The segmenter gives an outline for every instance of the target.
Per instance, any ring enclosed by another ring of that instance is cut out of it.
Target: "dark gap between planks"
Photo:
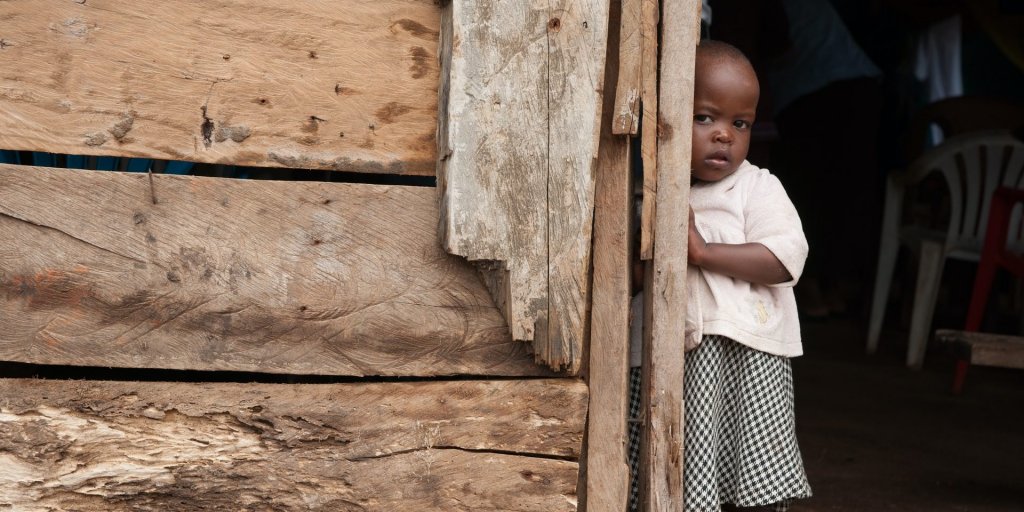
[[[0,163],[85,170],[164,173],[169,174],[237,179],[330,182],[429,187],[436,187],[436,178],[432,176],[419,176],[290,168],[242,166],[176,161],[147,158],[85,156],[24,151],[0,150]]]
[[[527,380],[560,378],[556,376],[509,376],[455,375],[431,376],[357,376],[301,375],[256,372],[184,370],[137,368],[122,368],[87,366],[49,365],[9,362],[0,362],[0,378],[31,378],[51,380],[135,381],[148,382],[211,383],[315,384],[374,383],[403,383],[449,381],[484,381]]]

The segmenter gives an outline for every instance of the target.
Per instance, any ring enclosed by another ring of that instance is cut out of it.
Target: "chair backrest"
[[[951,213],[945,246],[947,253],[963,252],[969,254],[978,254],[984,240],[991,199],[995,189],[1000,186],[1018,189],[1024,188],[1024,143],[1005,131],[983,131],[969,133],[952,137],[925,152],[912,163],[905,176],[905,183],[916,183],[929,174],[937,172],[943,176],[949,189]],[[1016,252],[1024,248],[1024,239],[1020,230],[1021,214],[1019,207],[1014,213],[1007,245]]]
[[[959,96],[940,100],[923,107],[913,115],[904,137],[904,150],[906,161],[910,162],[928,148],[928,136],[933,125],[939,128],[944,139],[966,133],[979,131],[1010,130],[1024,126],[1024,103],[1015,102],[1008,99],[976,96]]]

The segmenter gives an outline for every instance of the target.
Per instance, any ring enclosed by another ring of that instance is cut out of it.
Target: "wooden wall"
[[[586,385],[565,379],[552,380],[310,385],[208,384],[0,379],[0,507],[16,510],[200,510],[445,511],[575,511],[576,465],[586,406]]]
[[[515,339],[531,342],[538,362],[575,374],[581,370],[587,336],[591,243],[594,203],[594,169],[597,159],[608,25],[609,0],[519,2],[482,0],[449,2],[442,15],[442,92],[440,96],[438,137],[440,161],[438,171],[441,202],[440,236],[446,250],[478,263]]]
[[[231,164],[426,175],[434,175],[436,102],[438,81],[437,46],[440,12],[434,0],[317,1],[229,0],[182,0],[171,2],[152,0],[16,0],[0,2],[0,147],[71,154],[120,155]]]
[[[0,360],[41,364],[235,371],[356,376],[539,375],[548,373],[533,363],[524,344],[512,341],[503,319],[471,265],[442,251],[436,239],[437,205],[433,188],[331,183],[262,181],[66,170],[0,165],[0,319]]]
[[[257,181],[84,171],[0,164],[0,362],[47,366],[51,377],[66,366],[86,367],[86,380],[0,379],[0,493],[0,508],[72,510],[160,510],[190,508],[269,510],[575,510],[579,459],[588,398],[587,385],[534,363],[535,357],[578,371],[585,350],[596,124],[600,81],[576,81],[580,72],[602,77],[606,4],[598,1],[579,6],[554,2],[538,12],[546,36],[561,45],[543,80],[565,99],[557,118],[581,117],[551,132],[568,138],[545,159],[571,163],[552,179],[563,191],[553,201],[573,207],[543,214],[546,232],[563,233],[554,246],[555,306],[559,345],[552,355],[535,356],[528,344],[516,341],[479,268],[445,252],[436,232],[441,220],[437,189],[389,185]],[[207,1],[14,0],[0,3],[0,149],[373,173],[432,175],[440,156],[436,144],[441,6],[432,0],[316,1],[219,0]],[[345,384],[213,383],[213,370],[276,374],[333,376]],[[118,368],[191,370],[198,382],[115,382]],[[581,45],[600,51],[584,68],[570,62]]]

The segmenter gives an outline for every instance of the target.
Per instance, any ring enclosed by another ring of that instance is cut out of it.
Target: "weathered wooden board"
[[[579,371],[585,327],[593,202],[593,166],[596,159],[607,25],[607,0],[522,2],[452,1],[442,13],[442,82],[439,109],[439,184],[441,199],[441,238],[445,249],[479,263],[495,299],[506,315],[514,339],[532,341],[536,358],[555,368]]]
[[[642,19],[643,19],[642,0],[623,0],[622,5],[617,59],[619,67],[613,107],[615,113],[612,126],[612,133],[636,135],[639,128],[642,85],[641,75],[643,43]]]
[[[596,412],[588,418],[586,473],[586,511],[591,512],[621,512],[626,510],[629,493],[629,467],[627,463],[627,441],[629,349],[630,279],[630,235],[632,197],[630,163],[630,137],[615,135],[613,128],[620,119],[620,113],[616,108],[619,98],[608,93],[604,99],[602,134],[595,180],[594,249],[591,330],[587,379],[590,389],[590,410]],[[609,54],[605,77],[606,84],[616,83],[617,73],[622,73],[618,39],[627,35],[626,23],[622,22],[622,32],[615,25],[618,21],[619,1],[612,1],[609,34]],[[632,0],[622,2],[622,16],[628,16],[624,9]]]
[[[2,379],[0,389],[0,506],[21,510],[161,510],[488,511],[575,511],[578,454],[586,411],[586,385],[569,379],[313,385],[72,381]]]
[[[642,41],[641,72],[642,91],[641,96],[642,111],[641,130],[641,154],[643,165],[643,200],[641,210],[641,259],[648,260],[653,258],[654,221],[657,189],[657,171],[658,167],[657,150],[658,126],[658,33],[660,9],[658,0],[642,0],[641,36]]]
[[[16,0],[0,3],[0,147],[74,154],[143,156],[201,162],[431,175],[435,166],[435,128],[438,70],[436,57],[440,9],[433,0],[321,1],[225,0],[208,1]]]
[[[701,4],[700,0],[666,0],[663,5],[662,42],[660,55],[657,158],[660,169],[657,178],[657,203],[655,210],[653,274],[650,301],[652,319],[650,339],[645,340],[643,359],[644,388],[642,395],[645,422],[642,469],[647,486],[642,500],[646,511],[684,510],[683,468],[684,396],[684,338],[687,301],[686,276],[688,267],[687,246],[695,55],[700,33],[699,26]]]
[[[546,373],[508,333],[506,326],[471,264],[443,252],[436,239],[436,192],[430,188],[333,183],[254,181],[0,166],[0,360],[43,364],[349,375],[534,375]]]

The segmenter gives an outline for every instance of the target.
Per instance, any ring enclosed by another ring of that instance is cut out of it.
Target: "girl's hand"
[[[691,206],[689,212],[688,235],[688,263],[700,266],[703,259],[704,251],[707,245],[703,237],[696,228],[695,221],[695,215]]]
[[[758,243],[732,244],[720,243],[708,244],[696,228],[694,213],[691,206],[689,213],[688,242],[688,262],[707,271],[718,273],[752,283],[766,285],[782,283],[793,280],[790,273],[776,256],[765,245]]]

